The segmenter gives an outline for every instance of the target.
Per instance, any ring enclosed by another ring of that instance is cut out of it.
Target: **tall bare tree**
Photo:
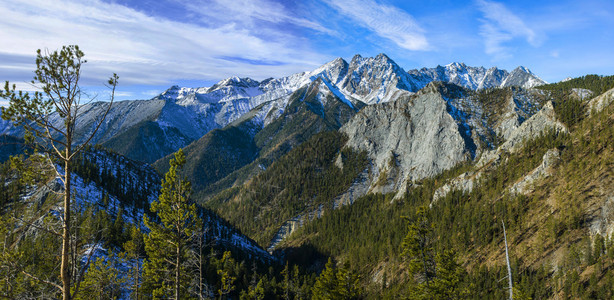
[[[83,59],[84,53],[75,45],[69,45],[53,52],[37,50],[35,77],[30,83],[39,91],[31,93],[16,90],[15,83],[11,88],[9,82],[5,84],[4,91],[0,91],[0,97],[9,100],[9,108],[1,108],[2,118],[24,128],[26,141],[36,144],[39,150],[45,151],[64,166],[56,168],[56,172],[63,182],[64,190],[62,229],[62,247],[60,275],[62,283],[60,289],[65,300],[71,299],[78,290],[77,288],[71,296],[70,242],[72,161],[75,157],[94,136],[102,124],[114,100],[114,94],[118,81],[118,77],[115,73],[108,81],[107,85],[111,90],[110,101],[107,108],[98,121],[94,122],[91,134],[83,139],[85,143],[75,144],[75,128],[80,110],[84,104],[95,99],[90,98],[82,100],[84,94],[79,85],[81,77],[81,66],[87,61]]]

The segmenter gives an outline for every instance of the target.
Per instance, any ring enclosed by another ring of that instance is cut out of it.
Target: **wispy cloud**
[[[182,1],[182,5],[184,5],[195,14],[203,17],[205,22],[232,23],[255,33],[282,34],[286,31],[272,25],[279,24],[287,28],[289,26],[312,30],[329,35],[336,35],[337,33],[315,21],[307,19],[301,14],[296,14],[281,3],[268,0],[236,0],[232,1],[222,0],[198,0],[194,1]],[[269,24],[261,24],[265,22]],[[268,30],[272,28],[275,30]]]
[[[35,0],[3,1],[0,7],[0,40],[11,42],[0,43],[0,80],[26,81],[32,78],[35,50],[39,48],[56,49],[66,44],[78,44],[85,53],[89,63],[84,66],[85,83],[99,84],[114,72],[120,75],[120,84],[134,84],[155,85],[166,84],[177,79],[217,80],[231,75],[248,76],[259,78],[284,75],[313,68],[328,58],[309,49],[302,41],[301,37],[288,33],[285,39],[261,35],[236,22],[219,23],[211,26],[172,20],[149,15],[131,8],[114,3],[107,3],[97,0],[59,0],[55,1]],[[226,14],[235,16],[245,14],[265,20],[273,26],[278,22],[287,22],[281,6],[260,4],[273,13],[269,16],[265,13],[259,14],[255,7],[247,8],[250,1],[243,3],[234,3],[238,10]],[[301,26],[323,31],[318,24],[302,19]],[[254,64],[254,62],[268,62],[273,57],[276,63]],[[3,59],[8,56],[19,59]]]
[[[480,33],[484,39],[486,53],[493,56],[497,59],[506,58],[512,56],[506,43],[516,38],[524,38],[530,45],[535,47],[539,45],[539,41],[534,30],[527,26],[523,20],[511,11],[504,5],[500,3],[483,0],[478,0],[477,3],[480,10],[483,14],[482,24],[480,28]]]
[[[393,42],[400,47],[409,50],[428,50],[430,47],[423,30],[410,14],[396,7],[379,3],[373,0],[339,0],[337,1],[331,1],[329,4],[341,13],[348,16],[357,22],[357,24],[370,30],[376,34]]]

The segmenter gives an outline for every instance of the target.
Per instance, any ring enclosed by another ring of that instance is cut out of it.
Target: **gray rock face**
[[[364,195],[368,192],[370,176],[369,175],[371,167],[369,166],[362,172],[358,176],[347,191],[334,199],[334,203],[333,208],[338,208],[344,205],[349,205],[353,204],[355,200]]]
[[[614,103],[614,89],[611,89],[601,95],[598,96],[589,101],[588,108],[589,106],[588,113],[591,114],[596,113],[602,111],[605,107],[609,106],[613,101]]]
[[[509,138],[500,146],[497,149],[483,152],[475,166],[476,170],[463,174],[447,183],[435,191],[432,203],[443,197],[453,190],[461,190],[468,192],[472,190],[475,183],[486,171],[495,167],[499,164],[502,152],[515,152],[520,148],[525,140],[536,138],[541,134],[550,129],[559,132],[566,132],[567,128],[562,123],[556,119],[552,102],[547,102],[542,109],[527,120],[510,134]],[[517,191],[522,191],[536,178],[543,175],[556,162],[558,151],[550,150],[544,157],[544,161],[542,164],[542,169],[532,171],[536,172],[532,178],[527,178],[527,182],[519,185]]]
[[[550,149],[544,154],[542,162],[540,165],[518,181],[510,189],[511,194],[526,194],[532,191],[532,186],[537,180],[552,175],[552,170],[560,161],[560,152],[556,149]]]
[[[541,104],[535,100],[536,98],[532,91],[524,89],[513,88],[511,96],[507,99],[507,103],[504,109],[499,116],[493,116],[498,120],[494,126],[494,131],[505,140],[509,139],[515,130],[519,128],[522,123],[523,123],[540,110]]]
[[[465,192],[469,192],[473,190],[475,184],[483,174],[482,172],[465,172],[439,188],[434,192],[433,199],[431,205],[437,201],[445,196],[452,191],[456,190]]]
[[[455,120],[448,112],[447,102],[443,98],[441,94],[432,89],[426,89],[414,96],[401,98],[393,102],[374,105],[366,107],[340,129],[349,137],[347,146],[367,152],[373,164],[371,179],[369,183],[369,190],[375,192],[383,192],[398,190],[411,181],[435,175],[454,166],[460,162],[471,158],[470,150],[459,130],[459,127]]]
[[[591,212],[588,218],[589,228],[590,234],[594,236],[594,235],[598,234],[606,238],[612,235],[614,231],[614,195],[610,195],[605,197],[603,204],[596,210]]]
[[[537,137],[548,129],[552,129],[558,132],[567,132],[567,128],[564,124],[557,120],[553,105],[551,101],[550,101],[545,104],[541,110],[530,118],[514,131],[510,135],[508,139],[500,146],[500,150],[503,150],[513,152],[519,148],[524,140]]]

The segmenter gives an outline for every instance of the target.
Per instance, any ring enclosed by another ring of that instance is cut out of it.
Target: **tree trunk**
[[[199,271],[199,299],[203,299],[204,290],[202,289],[204,288],[203,283],[203,275],[204,277],[203,270],[203,237],[201,232],[199,232],[199,260],[199,265],[198,269]]]
[[[180,276],[180,247],[178,242],[176,250],[176,261],[175,280],[175,299],[178,300],[179,300],[179,296]]]
[[[70,285],[71,287],[71,276],[69,270],[70,235],[70,217],[71,219],[70,210],[71,188],[71,165],[68,159],[70,156],[70,138],[67,144],[69,145],[66,150],[64,185],[65,192],[64,195],[64,218],[63,223],[62,246],[61,271],[61,278],[63,285],[63,300],[70,300],[71,296]]]
[[[140,276],[140,264],[138,256],[137,255],[136,262],[136,268],[135,281],[135,285],[136,295],[135,299],[138,300],[140,299],[139,294]]]
[[[506,260],[507,266],[508,276],[508,280],[509,288],[508,286],[509,292],[509,300],[513,300],[513,285],[512,274],[509,257],[508,250],[508,246],[507,242],[505,226],[503,221],[502,220],[504,237],[505,247]]]

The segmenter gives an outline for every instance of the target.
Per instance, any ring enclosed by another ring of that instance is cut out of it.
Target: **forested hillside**
[[[350,64],[339,58],[313,71],[260,82],[247,78],[232,77],[207,88],[172,88],[150,100],[108,104],[95,102],[82,105],[64,89],[77,83],[54,85],[55,80],[78,78],[83,54],[76,45],[48,54],[37,53],[37,79],[46,93],[68,102],[58,104],[36,92],[32,97],[7,86],[0,96],[11,104],[1,112],[7,121],[0,142],[0,299],[205,299],[500,299],[512,294],[514,299],[614,299],[614,76],[591,75],[536,87],[544,82],[523,66],[511,71],[466,67],[463,63],[406,72],[383,53],[374,58],[354,57]],[[115,73],[109,81],[112,102],[118,77]]]

